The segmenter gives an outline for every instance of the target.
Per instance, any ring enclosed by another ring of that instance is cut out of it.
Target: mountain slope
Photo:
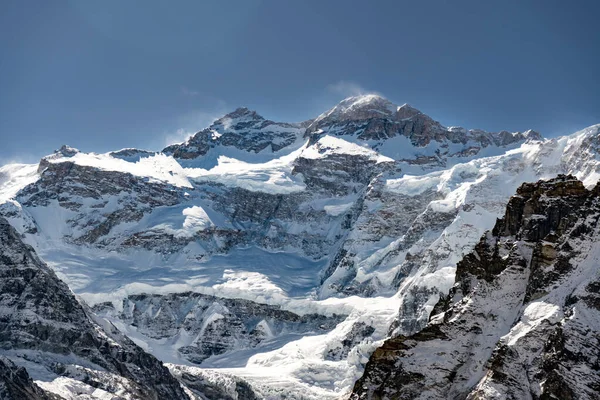
[[[187,398],[180,385],[157,359],[145,352],[107,323],[102,325],[76,299],[65,284],[59,280],[53,272],[37,258],[33,249],[22,242],[18,234],[4,219],[0,219],[0,347],[3,353],[17,363],[41,365],[36,372],[46,369],[44,375],[64,376],[83,381],[87,385],[100,388],[107,392],[124,391],[131,398],[149,399],[168,398]]]
[[[476,248],[457,264],[456,283],[448,296],[438,303],[426,328],[411,336],[402,335],[388,340],[371,357],[363,377],[355,384],[353,399],[480,399],[503,398],[508,399],[595,398],[600,390],[599,361],[600,325],[598,257],[600,250],[595,244],[600,238],[600,185],[589,191],[575,177],[562,175],[557,178],[532,184],[523,184],[509,202],[504,217],[497,222],[492,232],[485,233]]]
[[[5,357],[0,356],[0,398],[7,400],[20,400],[24,399],[31,400],[59,400],[63,398],[45,391],[35,384],[29,376],[25,368],[16,366],[12,361]]]

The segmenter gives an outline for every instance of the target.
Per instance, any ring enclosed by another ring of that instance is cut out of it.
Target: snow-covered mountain
[[[458,263],[455,284],[447,297],[442,298],[432,313],[431,321],[423,330],[411,335],[401,335],[387,341],[371,357],[363,377],[355,384],[353,399],[597,399],[600,392],[599,360],[600,350],[600,275],[598,270],[600,230],[600,183],[589,191],[573,176],[560,175],[554,179],[533,184],[523,184],[509,202],[504,217],[497,221],[492,231],[484,234],[474,250]]]
[[[289,147],[298,148],[302,143],[302,135],[308,122],[296,124],[273,122],[246,108],[239,108],[232,112],[218,119],[207,128],[197,133],[184,143],[171,145],[163,149],[162,153],[172,156],[184,165],[201,165],[205,167],[210,163],[216,163],[218,156],[223,155],[224,151],[241,160],[247,159],[256,161],[258,159],[266,160],[281,156]]]
[[[129,148],[104,154],[86,153],[64,146],[35,165],[7,165],[0,168],[0,215],[7,219],[76,295],[91,307],[96,317],[110,322],[137,344],[167,364],[172,374],[193,386],[201,382],[228,382],[232,399],[248,384],[257,398],[335,398],[349,392],[371,354],[390,335],[411,335],[426,327],[432,308],[453,288],[457,263],[472,250],[503,213],[510,197],[521,184],[572,173],[591,189],[600,177],[600,124],[565,137],[545,140],[535,131],[491,133],[445,126],[408,105],[397,106],[377,95],[351,97],[314,119],[298,124],[273,122],[243,107],[221,118],[186,141],[157,152]]]
[[[333,136],[369,147],[381,154],[389,157],[402,164],[403,170],[437,169],[447,167],[458,162],[463,162],[476,156],[488,156],[503,153],[509,146],[522,143],[527,140],[540,140],[541,136],[537,132],[530,130],[523,133],[511,133],[506,131],[491,133],[476,129],[471,131],[460,127],[446,128],[430,117],[407,104],[396,106],[388,100],[376,95],[367,95],[346,99],[332,109],[316,118],[307,128],[306,133],[315,141],[324,136]]]

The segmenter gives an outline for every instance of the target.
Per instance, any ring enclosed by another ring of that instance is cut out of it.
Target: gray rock
[[[35,384],[28,374],[25,368],[19,367],[6,357],[0,356],[0,398],[4,400],[59,400],[63,398],[56,395],[45,391]]]
[[[99,315],[108,317],[112,320],[117,320],[136,328],[137,332],[151,339],[168,339],[181,336],[191,338],[189,345],[182,345],[176,349],[184,358],[193,363],[200,364],[211,356],[257,347],[266,340],[274,339],[284,334],[320,334],[330,331],[340,322],[345,319],[346,315],[334,315],[330,317],[317,314],[300,315],[284,310],[279,307],[262,304],[247,300],[222,298],[190,292],[165,295],[131,295],[123,301],[123,312],[118,312],[109,304],[101,304],[94,307],[94,311]]]

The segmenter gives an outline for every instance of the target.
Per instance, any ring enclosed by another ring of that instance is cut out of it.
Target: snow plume
[[[166,133],[164,140],[164,145],[178,144],[186,142],[194,133],[190,131],[180,128],[173,132]]]
[[[368,94],[380,94],[373,91],[367,90],[360,85],[354,82],[348,81],[339,81],[332,84],[327,85],[326,89],[329,92],[346,97],[358,96]]]
[[[187,113],[176,118],[175,125],[179,127],[174,130],[170,130],[164,133],[164,139],[160,146],[168,146],[174,144],[182,143],[186,141],[197,132],[211,125],[216,120],[224,115],[227,111],[226,105],[224,101],[218,99],[214,100],[210,99],[210,103],[214,105],[201,110],[194,110]]]
[[[182,86],[181,89],[181,94],[192,97],[194,96],[198,96],[200,94],[198,91],[191,89],[190,88],[186,86]]]

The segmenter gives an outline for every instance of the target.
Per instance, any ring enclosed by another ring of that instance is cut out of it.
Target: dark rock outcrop
[[[220,400],[262,400],[263,398],[255,392],[248,382],[240,378],[229,375],[212,372],[208,373],[200,368],[175,365],[171,365],[171,371],[186,387],[203,400],[219,399]]]
[[[276,306],[257,303],[249,300],[220,298],[192,292],[164,295],[132,295],[123,300],[123,312],[118,312],[109,304],[102,304],[95,306],[94,310],[99,314],[135,327],[138,332],[150,338],[159,340],[175,337],[189,337],[189,344],[176,348],[180,355],[192,363],[200,364],[209,357],[232,351],[244,350],[258,346],[266,340],[274,338],[284,333],[295,333],[316,334],[328,332],[347,316],[341,315],[326,316],[317,314],[299,315]]]
[[[0,399],[7,400],[61,400],[61,397],[45,391],[35,384],[28,374],[25,368],[16,366],[9,358],[0,356]]]

